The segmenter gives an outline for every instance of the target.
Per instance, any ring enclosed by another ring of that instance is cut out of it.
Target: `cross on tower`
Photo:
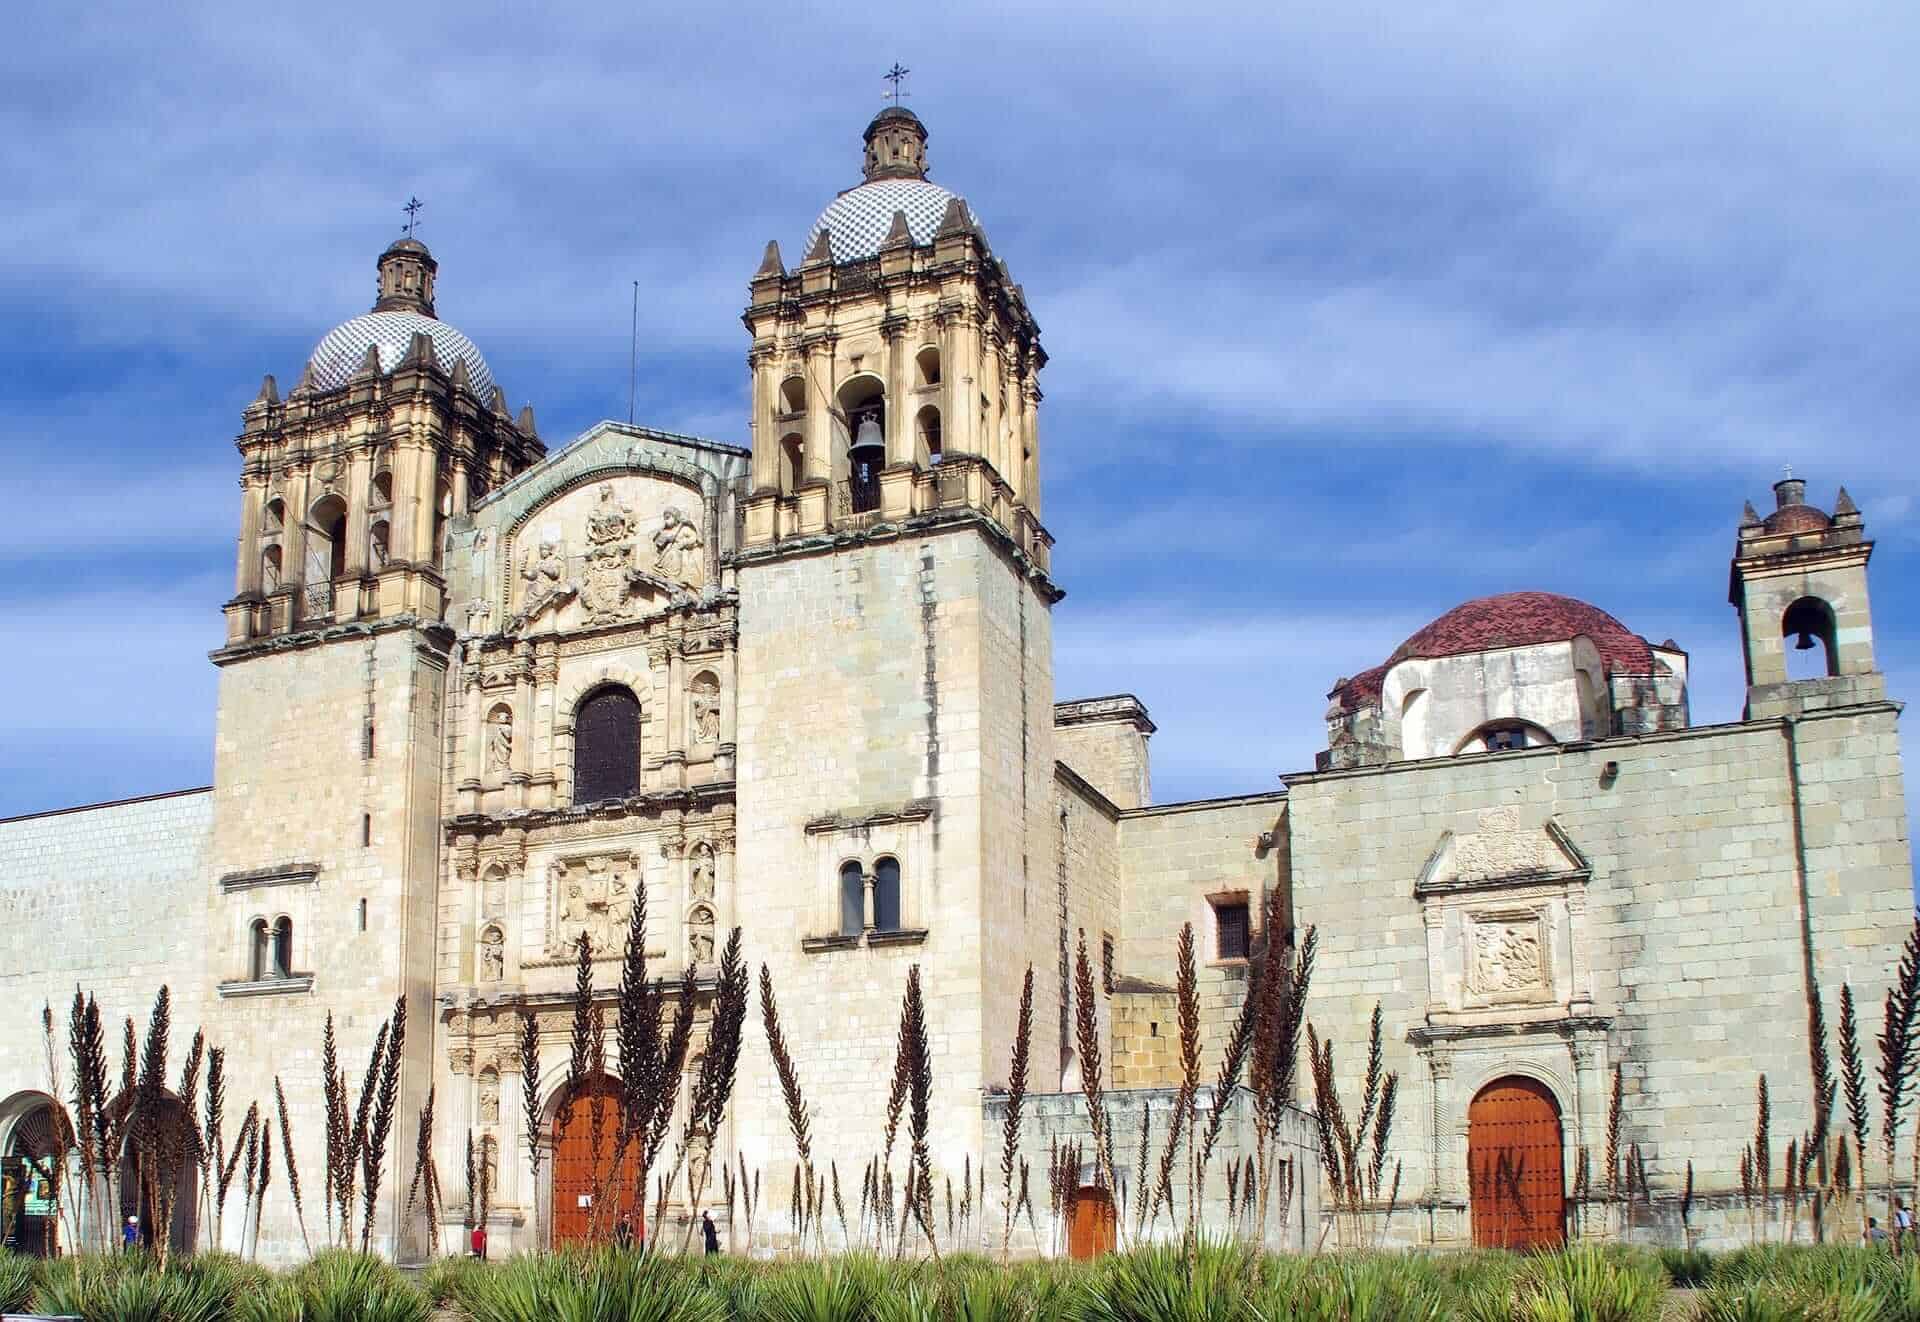
[[[904,94],[901,90],[901,83],[909,75],[911,71],[896,61],[882,78],[892,84],[892,89],[889,95],[892,102],[897,105]]]
[[[408,237],[413,237],[417,224],[417,212],[422,209],[424,204],[412,195],[402,209],[408,214],[409,219],[405,227],[405,232]]]

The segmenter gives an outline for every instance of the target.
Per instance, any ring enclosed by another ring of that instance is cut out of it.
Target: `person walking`
[[[123,1250],[130,1253],[138,1250],[140,1241],[139,1219],[137,1215],[129,1215],[123,1227]]]
[[[631,1213],[623,1213],[619,1219],[615,1229],[615,1242],[617,1247],[624,1251],[632,1251],[634,1240],[634,1232]]]
[[[1878,1225],[1877,1218],[1869,1217],[1865,1228],[1862,1233],[1862,1243],[1864,1247],[1873,1248],[1885,1247],[1888,1243],[1889,1239],[1887,1232]]]
[[[702,1219],[702,1231],[705,1253],[709,1255],[717,1254],[719,1250],[719,1241],[716,1227],[709,1212],[703,1212]]]
[[[1913,1214],[1902,1199],[1895,1198],[1892,1233],[1894,1250],[1897,1255],[1915,1239],[1915,1223]]]

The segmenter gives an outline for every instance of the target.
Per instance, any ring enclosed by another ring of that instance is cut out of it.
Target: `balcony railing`
[[[304,618],[316,619],[332,617],[334,609],[334,585],[330,582],[306,583],[302,590],[302,614]]]

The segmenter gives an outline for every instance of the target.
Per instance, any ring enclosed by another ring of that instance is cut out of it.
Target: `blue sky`
[[[1143,6],[566,6],[56,6],[30,0],[1,51],[0,390],[6,518],[0,524],[1,687],[15,697],[0,758],[0,816],[209,780],[219,603],[231,592],[239,414],[269,370],[290,386],[319,336],[372,301],[374,261],[416,193],[440,271],[439,310],[480,344],[515,408],[532,401],[551,444],[625,411],[630,281],[641,282],[639,420],[744,442],[746,284],[771,236],[795,262],[812,216],[859,175],[860,137],[895,58],[908,65],[936,179],[968,197],[1043,325],[1046,520],[1057,537],[1056,661],[1060,696],[1136,691],[1156,716],[1156,796],[1164,800],[1269,788],[1321,748],[1326,690],[1465,597],[1529,587],[1576,594],[1692,652],[1696,722],[1736,718],[1743,684],[1725,570],[1743,500],[1765,509],[1788,461],[1823,505],[1844,482],[1879,542],[1872,570],[1879,653],[1895,697],[1919,692],[1913,566],[1920,539],[1911,433],[1920,393],[1920,134],[1920,20],[1910,6],[1446,4]]]

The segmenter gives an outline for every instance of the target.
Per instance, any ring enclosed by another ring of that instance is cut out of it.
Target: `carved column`
[[[912,403],[910,389],[911,376],[912,342],[907,336],[908,325],[904,316],[889,316],[883,326],[885,338],[887,399],[885,444],[887,466],[913,463],[914,453]]]
[[[282,547],[282,583],[306,584],[306,574],[309,475],[306,466],[302,465],[290,473],[287,488]]]
[[[484,768],[484,737],[485,703],[481,684],[483,669],[481,653],[476,647],[467,661],[465,698],[468,709],[466,713],[464,747],[460,764],[465,774],[457,781],[464,812],[471,814],[481,812],[481,796]]]
[[[687,705],[686,666],[681,651],[682,639],[674,639],[664,649],[665,684],[663,689],[656,681],[656,691],[665,705],[663,728],[666,746],[662,767],[663,779],[662,789],[684,788],[686,783],[687,735]]]
[[[836,402],[833,398],[831,366],[834,342],[829,338],[805,342],[802,351],[802,367],[806,378],[808,405],[806,420],[803,481],[830,479],[833,473],[832,446],[832,417]]]
[[[1042,395],[1030,368],[1021,378],[1021,394],[1023,403],[1022,424],[1022,461],[1020,477],[1016,484],[1018,497],[1036,519],[1040,516],[1041,502],[1038,419],[1038,406]]]
[[[510,768],[507,778],[510,787],[508,799],[514,809],[524,809],[528,806],[529,759],[534,703],[530,658],[524,654],[516,657],[514,703],[514,736],[510,754]]]
[[[980,388],[980,332],[982,320],[976,309],[956,314],[952,320],[951,351],[943,367],[948,386],[946,411],[943,415],[943,448],[950,454],[979,454],[977,418]]]
[[[735,835],[729,822],[729,829],[712,837],[715,898],[713,904],[716,917],[716,948],[723,946],[732,928],[739,923],[734,882],[735,862]]]
[[[419,466],[415,461],[415,443],[409,435],[395,441],[389,453],[389,470],[392,481],[392,510],[389,534],[390,558],[411,563],[419,560],[418,545],[421,538],[418,528],[425,505],[419,491]]]
[[[778,382],[774,380],[772,360],[775,354],[772,348],[754,348],[748,355],[752,378],[751,447],[751,491],[757,492],[778,487],[780,432],[771,419],[779,408],[776,397]]]
[[[368,505],[370,494],[370,473],[369,458],[364,450],[356,448],[350,456],[347,464],[345,497],[347,506],[346,545],[344,567],[346,578],[356,582],[367,573],[369,560],[368,549],[369,528]]]
[[[1463,1194],[1455,1165],[1452,1160],[1456,1123],[1452,1083],[1452,1061],[1445,1044],[1431,1043],[1426,1049],[1432,1094],[1431,1117],[1429,1188],[1435,1198],[1460,1198]]]
[[[555,728],[557,717],[555,710],[555,688],[558,666],[551,642],[538,644],[532,665],[536,692],[534,706],[527,720],[529,741],[538,740],[537,745],[528,751],[536,754],[529,764],[533,769],[531,784],[532,806],[545,810],[555,805]]]

